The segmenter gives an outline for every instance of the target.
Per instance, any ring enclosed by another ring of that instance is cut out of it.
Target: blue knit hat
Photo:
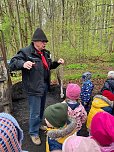
[[[23,137],[23,132],[20,127],[18,123],[14,117],[9,114],[5,113],[0,113],[0,151],[2,152],[6,151],[4,152],[22,152],[21,145],[21,144]]]

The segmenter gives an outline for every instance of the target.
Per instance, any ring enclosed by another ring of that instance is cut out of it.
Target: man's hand
[[[59,64],[64,64],[64,61],[61,57],[58,61]]]
[[[34,64],[35,66],[35,63],[30,61],[28,61],[24,63],[23,66],[25,68],[29,70],[31,69]]]

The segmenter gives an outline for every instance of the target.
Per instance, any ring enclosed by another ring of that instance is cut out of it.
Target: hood
[[[69,118],[70,123],[65,127],[64,127],[60,129],[54,129],[47,132],[47,136],[48,136],[52,139],[62,138],[70,134],[75,130],[76,133],[76,125],[78,129],[78,125],[75,119],[71,119]]]
[[[107,98],[101,95],[96,95],[93,99],[92,106],[94,107],[101,108],[106,106],[110,106],[113,107],[113,102],[111,101]]]

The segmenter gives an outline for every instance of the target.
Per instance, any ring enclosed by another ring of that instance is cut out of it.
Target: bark
[[[29,30],[31,37],[32,35],[32,25],[30,13],[30,8],[28,4],[28,2],[29,1],[25,0],[25,6],[27,14],[27,18],[29,27],[28,31]]]
[[[0,31],[0,51],[1,49],[0,56],[0,110],[2,106],[3,107],[2,111],[10,113],[12,109],[12,105],[11,92],[11,81],[9,73],[8,68],[6,61],[7,61],[6,57],[6,53],[4,40],[3,33],[4,32]]]
[[[21,25],[19,13],[18,3],[17,0],[15,0],[16,2],[16,12],[17,20],[18,28],[19,38],[20,48],[24,47],[23,46],[22,39],[21,29]]]

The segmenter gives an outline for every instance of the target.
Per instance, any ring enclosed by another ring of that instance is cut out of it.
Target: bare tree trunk
[[[14,16],[13,11],[12,3],[8,0],[6,0],[8,2],[6,2],[8,5],[8,15],[10,19],[11,29],[12,40],[11,38],[10,43],[13,47],[13,49],[14,47],[16,51],[19,47],[17,40],[17,39],[16,35],[18,34],[15,34],[16,20]],[[13,44],[12,42],[13,40]],[[5,0],[4,0],[4,1],[5,1]]]
[[[52,35],[51,33],[52,41],[52,46],[53,56],[55,59],[55,55],[54,42],[55,42],[54,39],[54,0],[52,0]]]
[[[19,38],[20,48],[24,47],[23,46],[22,40],[21,29],[21,25],[20,21],[19,12],[17,0],[15,0],[16,2],[16,13],[18,26]]]
[[[65,2],[66,1],[62,0],[62,31],[61,36],[63,42],[64,39],[64,16],[65,6]]]
[[[0,29],[0,51],[1,49],[0,56],[0,110],[2,106],[3,108],[3,110],[1,111],[0,112],[3,112],[3,111],[7,113],[10,113],[12,110],[12,106],[11,91],[11,85],[12,87],[10,76],[8,70],[7,62],[6,53],[5,45],[4,40],[4,36],[2,31]]]
[[[108,49],[109,53],[113,52],[114,50],[113,49],[114,35],[114,27],[113,30],[112,30],[110,38],[108,44]],[[113,5],[114,1],[114,0],[112,0],[113,7],[112,8],[112,14],[113,18],[111,20],[113,26],[114,24],[114,3]]]
[[[28,22],[30,35],[32,36],[32,26],[30,13],[30,8],[28,4],[27,0],[25,0],[25,7],[26,9]]]
[[[39,27],[42,28],[42,10],[40,5],[41,3],[40,1],[39,4],[37,0],[37,8],[38,14],[37,12],[39,19]]]
[[[20,30],[22,30],[21,35],[22,33],[23,44],[26,45],[28,44],[28,25],[26,15],[26,9],[24,5],[24,0],[20,1],[22,2],[21,6],[22,4],[22,9],[24,16],[24,18],[23,23],[25,24],[21,24],[22,29]]]

